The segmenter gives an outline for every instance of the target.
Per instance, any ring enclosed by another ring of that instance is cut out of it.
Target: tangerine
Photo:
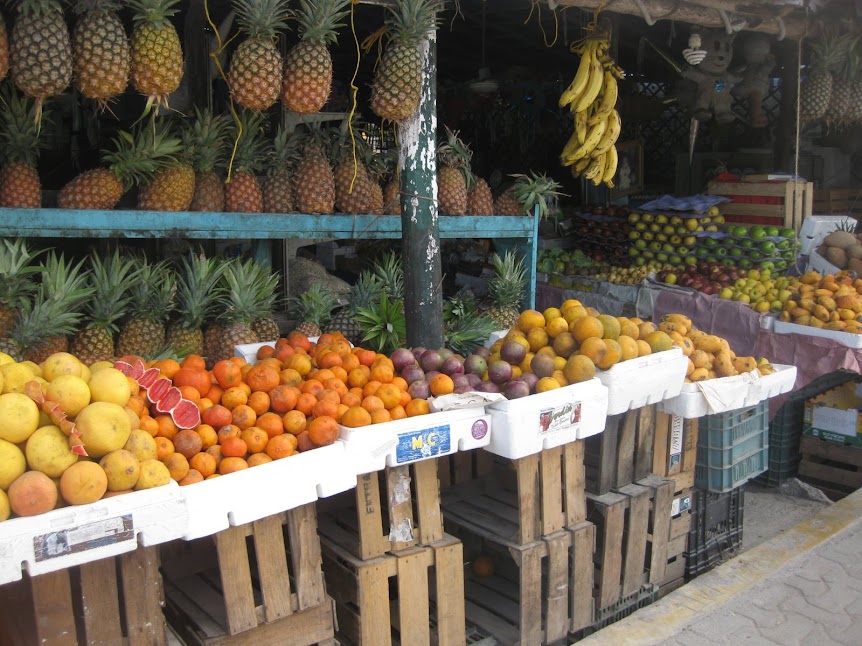
[[[249,405],[240,405],[232,410],[232,423],[237,426],[242,430],[254,426],[257,418],[256,412]]]
[[[219,444],[223,443],[224,440],[230,437],[238,437],[241,433],[241,429],[233,424],[228,424],[218,429],[217,434]]]
[[[194,369],[187,367],[181,367],[179,371],[173,376],[172,380],[175,386],[181,387],[184,386],[190,386],[196,389],[201,395],[206,394],[211,385],[212,379],[210,373],[203,369]]]
[[[242,457],[237,457],[232,456],[226,457],[219,463],[219,474],[224,475],[242,470],[247,469],[249,465]]]
[[[170,454],[175,452],[174,446],[170,439],[160,436],[154,438],[156,443],[156,459],[162,460]]]
[[[221,453],[225,458],[234,457],[244,457],[248,452],[248,444],[240,437],[232,436],[224,439],[221,443]]]
[[[360,427],[370,425],[372,422],[371,414],[367,409],[361,406],[351,406],[342,414],[341,423],[344,426],[352,428]]]
[[[189,354],[180,363],[182,369],[188,369],[206,372],[206,363],[203,357],[198,354]]]
[[[312,414],[312,410],[317,401],[316,396],[310,393],[302,393],[299,397],[295,406],[295,410],[299,411],[305,415],[308,416]]]
[[[384,403],[380,398],[375,395],[370,395],[363,398],[361,405],[364,408],[370,413],[377,410],[385,409]]]
[[[202,422],[211,426],[214,428],[220,428],[225,425],[230,424],[232,419],[232,414],[230,410],[221,404],[215,404],[208,408],[201,413]]]
[[[256,466],[267,463],[271,462],[274,460],[264,452],[257,452],[259,453],[254,453],[247,458],[247,463],[250,468]]]
[[[253,393],[260,391],[267,392],[271,390],[280,383],[279,370],[273,367],[264,363],[259,363],[251,368],[245,377],[245,381],[250,387]],[[277,363],[280,370],[281,362],[274,359]]]
[[[260,453],[265,449],[270,437],[265,430],[257,426],[252,426],[242,432],[241,439],[245,442],[250,453]]]
[[[388,410],[400,404],[402,392],[397,385],[390,383],[382,384],[377,390],[375,394],[383,403],[385,409]]]
[[[399,404],[391,409],[389,409],[389,413],[392,420],[405,419],[407,416],[404,406]]]
[[[273,389],[269,394],[270,400],[270,406],[273,411],[283,414],[293,409],[296,405],[300,392],[296,387],[288,385],[282,384]]]
[[[333,443],[339,434],[339,429],[337,421],[333,417],[325,416],[314,418],[308,425],[307,431],[309,439],[317,446],[325,446]]]
[[[158,436],[167,438],[168,439],[172,439],[177,433],[179,429],[177,428],[170,415],[166,414],[161,414],[154,417],[159,427]]]
[[[321,399],[316,403],[312,409],[312,417],[315,418],[326,416],[336,418],[338,414],[338,409],[339,403],[333,401],[328,399]]]
[[[171,479],[178,482],[185,478],[189,471],[190,467],[188,460],[183,454],[177,452],[168,456],[162,461],[168,469]]]
[[[271,404],[270,396],[266,392],[260,391],[255,391],[249,397],[247,403],[255,412],[257,415],[261,415],[270,410]]]
[[[430,407],[428,401],[424,399],[412,399],[405,407],[405,411],[408,417],[411,417],[428,414],[430,413]]]
[[[431,393],[435,396],[450,394],[454,391],[454,383],[451,377],[443,373],[441,373],[434,376],[429,383]]]
[[[158,421],[157,423],[155,419],[148,415],[145,414],[140,416],[139,421],[139,428],[145,431],[154,437],[158,434],[159,430]]]
[[[204,451],[213,445],[218,443],[218,437],[217,433],[213,427],[207,424],[201,424],[195,429],[201,440],[201,450]]]
[[[281,416],[274,412],[266,412],[258,417],[256,425],[264,430],[270,438],[284,433],[284,426]]]
[[[246,404],[248,400],[248,395],[240,388],[236,386],[226,389],[221,399],[221,404],[231,411],[240,405]]]
[[[204,478],[215,473],[218,466],[218,461],[216,457],[207,452],[202,452],[192,457],[189,462],[190,468],[200,473]]]
[[[392,420],[392,418],[388,410],[384,409],[376,410],[371,413],[371,423],[375,424],[388,422]]]
[[[178,483],[181,486],[185,486],[203,481],[204,477],[202,473],[196,469],[190,468],[187,473],[185,477],[181,479]]]
[[[266,455],[275,460],[290,456],[295,453],[298,443],[295,435],[289,434],[282,435],[270,438],[265,449]]]
[[[179,431],[173,439],[174,448],[177,453],[182,455],[186,458],[189,459],[202,450],[203,446],[202,437],[194,430],[184,429]]]
[[[240,366],[232,360],[221,360],[214,365],[212,371],[213,376],[220,387],[227,389],[233,386],[238,386],[242,381],[242,371]]]
[[[305,414],[297,410],[293,410],[285,414],[282,418],[282,422],[286,433],[296,436],[297,435],[304,431],[307,425],[307,418]]]

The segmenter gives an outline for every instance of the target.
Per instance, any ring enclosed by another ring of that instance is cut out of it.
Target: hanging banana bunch
[[[615,108],[618,96],[618,79],[623,79],[623,72],[608,54],[610,43],[607,33],[588,36],[573,47],[573,51],[581,56],[579,67],[572,82],[562,94],[559,101],[560,108],[569,106],[574,118],[574,132],[565,145],[560,156],[563,166],[570,166],[573,177],[583,177],[597,186],[603,183],[612,189],[618,160],[615,144],[620,134],[621,126],[620,116]]]

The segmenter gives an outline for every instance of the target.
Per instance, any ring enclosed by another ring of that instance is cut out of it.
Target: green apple
[[[745,239],[739,240],[738,243],[741,247],[748,249],[748,248],[752,248],[754,246],[754,242],[752,239],[746,238]]]
[[[682,238],[678,235],[671,235],[668,241],[675,245],[681,245],[682,243]]]
[[[639,232],[635,230],[631,230],[633,231],[630,231],[627,237],[630,240],[635,240],[639,238],[640,236]]]
[[[758,241],[763,239],[767,236],[767,232],[763,227],[759,225],[754,225],[749,231],[749,236],[754,240]]]
[[[659,233],[655,234],[655,239],[661,242],[667,242],[668,238],[667,234],[662,233]]]
[[[669,258],[667,254],[662,252],[660,252],[656,254],[656,259],[661,262],[668,262]]]
[[[729,287],[724,287],[719,294],[720,298],[729,300],[733,298],[733,293],[734,295],[733,289]]]
[[[681,246],[677,247],[676,252],[681,256],[686,256],[690,254],[690,250],[688,247],[684,246]]]
[[[633,212],[628,215],[627,221],[631,224],[635,224],[639,222],[640,217],[638,213]]]
[[[632,257],[636,257],[640,255],[640,250],[636,247],[630,247],[628,250],[628,256]]]
[[[645,249],[647,246],[647,241],[644,240],[639,238],[635,241],[634,246],[638,249]]]
[[[637,222],[635,225],[635,229],[638,231],[646,231],[648,228],[648,224],[647,224],[643,222]]]
[[[692,255],[687,255],[684,259],[685,264],[688,265],[696,265],[698,260],[698,258]]]
[[[697,243],[697,238],[694,236],[687,236],[683,238],[682,242],[685,246],[692,247]]]
[[[778,237],[780,234],[778,226],[770,225],[766,227],[766,233],[768,237]]]
[[[775,252],[776,248],[775,244],[771,241],[768,240],[761,243],[759,248],[761,252],[769,256],[771,256]]]

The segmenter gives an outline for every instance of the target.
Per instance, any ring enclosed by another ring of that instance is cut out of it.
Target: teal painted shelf
[[[26,209],[0,208],[0,236],[12,237],[158,238],[277,240],[292,238],[315,239],[397,239],[401,237],[401,218],[397,216],[216,213],[121,210],[102,211],[59,209]],[[439,234],[442,239],[475,238],[509,239],[522,250],[530,264],[528,306],[533,308],[535,301],[535,272],[538,226],[537,217],[517,216],[440,216],[439,221]]]

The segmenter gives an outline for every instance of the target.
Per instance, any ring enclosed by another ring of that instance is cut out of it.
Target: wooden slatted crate
[[[798,470],[799,477],[819,487],[833,500],[837,500],[848,495],[857,489],[862,488],[862,448],[844,445],[809,436],[803,435],[800,442],[801,459]]]
[[[643,478],[652,473],[656,414],[655,405],[649,405],[607,418],[604,432],[585,439],[586,445],[584,461],[586,472],[586,487],[589,492],[600,495]]]
[[[386,467],[383,471],[364,474],[358,477],[356,489],[318,502],[321,535],[328,537],[359,559],[374,559],[394,550],[401,550],[409,547],[430,545],[444,538],[440,501],[440,485],[437,474],[438,468],[436,458],[396,467]]]
[[[75,646],[79,644],[122,644],[126,646],[164,646],[167,642],[166,626],[162,611],[163,595],[162,578],[159,572],[159,555],[156,547],[138,547],[135,551],[32,577],[26,575],[22,580],[0,586],[0,643],[25,646],[40,644],[55,646]]]
[[[165,577],[166,616],[172,627],[189,646],[253,645],[257,646],[333,644],[335,630],[333,604],[325,590],[315,508],[312,503],[249,524],[230,528],[212,536],[192,541],[176,541],[163,546],[163,570]]]
[[[657,411],[656,416],[652,473],[675,481],[675,491],[682,491],[694,487],[695,468],[697,460],[697,452],[699,419],[687,419]]]
[[[850,214],[862,212],[862,187],[846,187],[844,188],[818,189],[814,190],[813,213],[830,215],[839,214]]]
[[[335,602],[339,630],[338,639],[341,644],[388,646],[395,644],[418,646],[434,644],[441,646],[459,646],[465,643],[463,548],[460,541],[449,536],[428,546],[418,546],[363,560],[328,538],[321,538],[326,585]],[[432,598],[436,609],[433,617],[430,609]]]
[[[646,553],[649,572],[648,581],[658,586],[659,596],[664,596],[685,583],[686,563],[685,554],[687,550],[689,533],[691,526],[691,489],[674,491],[669,504],[665,505],[666,492],[661,489],[667,481],[654,475],[640,483],[652,487],[656,494],[651,501]],[[670,529],[665,538],[658,538],[664,536],[664,527]]]
[[[708,187],[708,194],[736,198],[733,202],[722,204],[720,208],[727,221],[757,224],[771,224],[795,229],[798,233],[804,218],[813,212],[814,191],[812,182],[796,181],[754,181],[726,182],[710,181]]]

